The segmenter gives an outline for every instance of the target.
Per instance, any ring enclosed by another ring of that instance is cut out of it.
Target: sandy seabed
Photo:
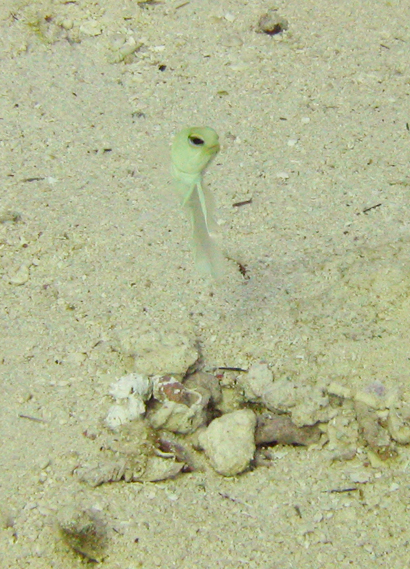
[[[81,567],[88,561],[76,555],[56,536],[55,521],[62,507],[73,504],[100,512],[107,522],[108,544],[102,565],[108,569],[195,568],[403,568],[409,565],[410,454],[407,445],[398,445],[395,458],[370,462],[364,445],[351,460],[332,461],[325,445],[309,448],[275,447],[271,467],[260,467],[233,479],[222,478],[209,468],[155,484],[117,483],[90,488],[71,474],[79,463],[98,456],[105,435],[101,420],[109,409],[108,385],[128,371],[129,360],[117,345],[123,330],[153,330],[163,335],[179,333],[199,341],[205,370],[225,366],[245,368],[264,360],[275,374],[312,387],[332,382],[352,390],[365,390],[375,383],[409,401],[410,353],[409,99],[410,5],[406,0],[373,0],[264,2],[197,0],[172,2],[3,0],[0,10],[1,87],[0,118],[1,385],[0,568],[60,569]],[[210,125],[218,131],[223,147],[206,176],[218,204],[221,239],[231,261],[222,282],[209,282],[196,274],[190,251],[188,224],[173,197],[169,173],[169,145],[174,133],[186,125]],[[257,32],[258,19],[274,6],[289,28],[276,36]],[[232,204],[252,200],[239,208]]]

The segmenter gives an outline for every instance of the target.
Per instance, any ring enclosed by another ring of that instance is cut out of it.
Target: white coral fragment
[[[117,381],[111,384],[109,394],[116,400],[125,399],[133,396],[138,397],[145,401],[150,398],[152,391],[152,386],[150,378],[140,374],[132,373],[118,379]]]
[[[109,394],[116,400],[117,404],[111,406],[106,417],[105,422],[110,428],[114,429],[130,421],[137,419],[143,415],[146,409],[145,402],[152,396],[152,383],[150,378],[140,374],[134,373],[119,378],[116,382],[111,384]]]

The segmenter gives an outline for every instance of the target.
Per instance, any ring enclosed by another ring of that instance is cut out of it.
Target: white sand
[[[410,258],[409,201],[409,98],[410,4],[404,0],[284,1],[274,4],[289,23],[288,32],[272,37],[254,31],[259,18],[271,5],[261,2],[194,0],[140,6],[134,1],[43,1],[3,0],[0,10],[0,154],[1,212],[16,212],[22,219],[1,223],[1,379],[2,385],[0,495],[3,523],[0,533],[0,568],[63,569],[83,566],[83,562],[57,540],[51,523],[61,505],[75,501],[101,510],[108,521],[110,542],[104,568],[177,567],[190,569],[379,567],[402,568],[408,565],[409,450],[400,447],[398,458],[377,469],[368,467],[365,453],[349,462],[331,463],[322,451],[278,447],[276,463],[229,481],[209,471],[182,475],[172,481],[148,486],[120,483],[93,489],[79,483],[70,471],[89,456],[98,458],[101,420],[108,407],[108,385],[126,371],[126,362],[115,346],[118,332],[125,329],[177,330],[199,338],[206,369],[221,366],[245,367],[263,358],[278,376],[313,384],[332,380],[357,389],[375,380],[406,390],[409,377]],[[176,130],[189,125],[211,125],[220,134],[222,149],[206,176],[219,207],[222,239],[230,256],[247,266],[249,281],[244,279],[233,261],[222,284],[208,283],[196,274],[189,248],[189,227],[172,194],[169,173],[169,143]],[[369,474],[358,491],[334,494],[328,491],[351,487],[356,472]],[[118,64],[124,40],[142,47]],[[231,204],[251,198],[252,204],[236,208]],[[98,435],[94,441],[83,435],[84,431]],[[18,414],[42,419],[38,423]]]

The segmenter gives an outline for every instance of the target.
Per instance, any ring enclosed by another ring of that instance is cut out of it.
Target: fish
[[[225,258],[216,239],[217,225],[215,218],[215,203],[212,195],[203,183],[203,173],[205,169],[220,150],[219,137],[215,130],[209,127],[189,127],[181,130],[174,138],[171,150],[172,173],[174,181],[174,188],[191,223],[193,252],[197,269],[201,274],[218,279],[223,275],[224,271]]]

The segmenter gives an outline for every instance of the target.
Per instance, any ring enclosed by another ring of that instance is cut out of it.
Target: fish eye
[[[197,135],[193,134],[194,135],[189,135],[188,138],[190,142],[193,146],[200,146],[204,145],[205,141]]]

